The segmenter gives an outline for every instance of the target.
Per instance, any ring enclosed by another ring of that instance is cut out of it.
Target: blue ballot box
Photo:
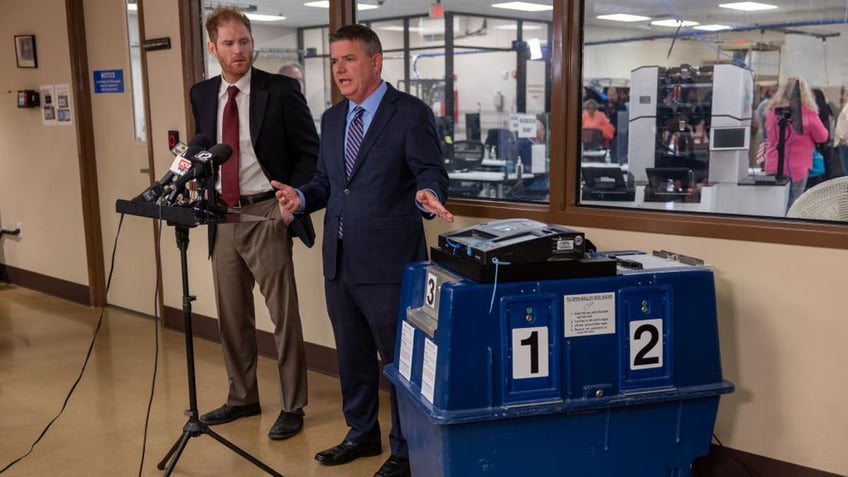
[[[397,390],[402,429],[408,442],[412,472],[415,477],[455,476],[688,477],[693,459],[708,452],[720,395],[732,392],[734,386],[721,377],[713,272],[705,267],[684,265],[653,269],[623,270],[605,276],[481,283],[434,262],[409,264],[404,272],[396,355],[384,371]]]

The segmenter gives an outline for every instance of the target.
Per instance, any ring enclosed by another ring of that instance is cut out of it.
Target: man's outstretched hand
[[[277,199],[282,219],[286,225],[290,224],[293,219],[293,212],[297,211],[300,208],[301,204],[300,198],[296,191],[291,187],[274,180],[272,180],[271,184],[276,190],[275,195]]]
[[[449,212],[433,193],[428,190],[419,190],[416,194],[416,201],[429,212],[441,218],[447,222],[451,223],[455,220],[453,214]]]

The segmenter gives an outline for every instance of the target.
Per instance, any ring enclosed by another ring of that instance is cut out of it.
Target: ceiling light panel
[[[778,7],[775,5],[768,4],[755,2],[735,2],[733,3],[729,3],[719,4],[719,7],[724,8],[733,9],[743,11],[757,11],[777,9]]]
[[[680,26],[694,26],[699,24],[698,22],[690,21],[685,20],[679,21],[675,19],[666,19],[664,20],[655,20],[651,22],[651,25],[676,28]]]
[[[329,0],[322,0],[320,1],[312,1],[304,3],[304,6],[320,8],[329,8]],[[377,9],[378,5],[366,4],[357,1],[357,10],[360,11]]]
[[[614,21],[623,22],[629,22],[648,21],[652,18],[643,16],[629,14],[619,13],[614,14],[610,14],[602,15],[596,17],[597,19]]]
[[[513,2],[497,3],[491,5],[496,8],[508,9],[526,12],[540,12],[553,10],[553,6],[536,3],[518,1]]]

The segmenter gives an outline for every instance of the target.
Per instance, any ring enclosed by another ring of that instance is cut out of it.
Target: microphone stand
[[[183,426],[183,432],[156,467],[160,470],[167,468],[164,477],[170,476],[190,438],[197,437],[204,434],[208,435],[273,477],[283,477],[281,474],[210,429],[208,425],[200,421],[197,402],[191,303],[197,298],[189,293],[187,250],[189,242],[189,228],[204,224],[213,229],[218,224],[225,224],[229,222],[244,222],[266,220],[259,217],[230,213],[218,204],[214,186],[214,180],[210,179],[206,184],[211,184],[211,195],[207,196],[201,181],[197,181],[201,186],[198,190],[198,198],[190,207],[164,205],[141,201],[117,200],[116,205],[117,212],[163,220],[175,227],[176,240],[180,255],[182,287],[182,308],[183,314],[189,400],[189,409],[185,411],[189,421]]]
[[[775,108],[775,112],[778,116],[779,132],[778,142],[776,146],[776,150],[778,155],[777,168],[775,176],[775,181],[779,184],[784,184],[788,181],[785,175],[784,175],[786,131],[790,116],[790,111],[786,108]]]
[[[197,298],[189,293],[188,276],[187,251],[189,240],[189,225],[168,222],[175,227],[176,239],[180,254],[183,298],[182,305],[186,353],[189,399],[189,408],[186,412],[189,421],[184,425],[182,434],[173,445],[162,460],[156,465],[159,470],[167,469],[163,477],[170,476],[189,439],[204,434],[208,435],[270,475],[276,477],[284,477],[259,460],[210,429],[208,425],[200,421],[197,403],[191,310],[191,302]]]

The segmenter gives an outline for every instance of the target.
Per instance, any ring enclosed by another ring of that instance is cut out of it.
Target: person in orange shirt
[[[582,128],[594,128],[602,131],[604,148],[608,148],[611,141],[615,133],[615,128],[610,122],[606,114],[598,110],[599,106],[595,100],[590,99],[583,102],[582,124]]]

